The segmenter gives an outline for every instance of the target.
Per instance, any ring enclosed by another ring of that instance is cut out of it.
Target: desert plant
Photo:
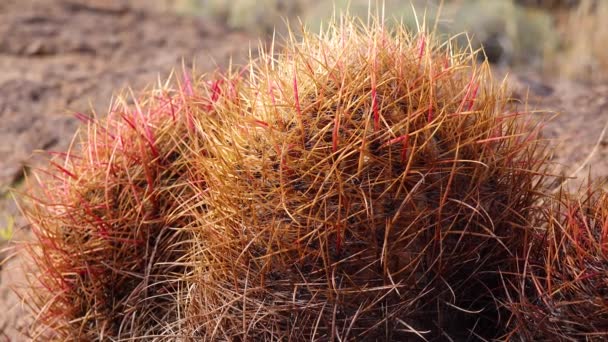
[[[514,286],[519,289],[519,294],[510,304],[513,314],[513,329],[508,338],[517,337],[522,340],[571,341],[600,341],[608,338],[608,194],[597,186],[591,186],[577,194],[570,194],[563,191],[553,198],[547,198],[548,205],[544,206],[544,214],[532,241],[520,282]]]
[[[514,0],[515,3],[522,6],[533,7],[537,7],[551,10],[561,8],[571,8],[575,7],[580,4],[580,0]]]
[[[22,205],[36,238],[29,248],[36,266],[26,298],[37,319],[34,329],[29,333],[34,339],[81,340],[116,340],[146,336],[175,336],[180,333],[179,323],[184,314],[179,305],[185,291],[184,278],[190,268],[184,257],[191,246],[189,226],[193,220],[181,207],[197,200],[205,188],[204,179],[192,179],[192,153],[201,152],[193,149],[203,137],[193,131],[192,117],[212,103],[216,89],[212,83],[193,84],[187,79],[182,84],[172,88],[169,83],[143,94],[140,98],[119,97],[106,117],[100,118],[76,114],[85,124],[75,138],[73,146],[68,152],[56,154],[51,160],[48,167],[37,171],[29,181],[29,188]]]
[[[540,68],[546,56],[555,50],[558,40],[553,23],[553,18],[545,11],[536,9],[522,8],[511,1],[493,0],[464,0],[451,6],[446,6],[445,17],[449,19],[446,25],[446,29],[454,34],[463,31],[467,32],[472,37],[476,47],[484,47],[491,62],[505,64],[514,67],[533,67]]]
[[[74,147],[51,160],[48,168],[37,171],[23,207],[38,240],[29,247],[36,265],[29,302],[38,319],[32,336],[65,340],[137,339],[260,340],[387,340],[495,337],[504,334],[501,318],[509,295],[503,283],[514,282],[527,248],[529,221],[535,210],[547,156],[525,107],[511,100],[505,88],[492,80],[488,64],[477,65],[475,51],[457,49],[451,40],[442,44],[422,25],[417,33],[378,20],[368,25],[343,16],[320,36],[304,32],[301,41],[291,37],[281,52],[267,51],[240,72],[162,86],[128,102],[121,96],[104,119],[79,116],[87,123],[77,136]]]
[[[305,33],[301,41],[291,40],[281,52],[270,51],[251,63],[248,81],[230,106],[214,108],[223,121],[219,127],[204,116],[198,126],[207,128],[206,144],[195,165],[210,189],[203,195],[205,206],[199,209],[200,226],[193,234],[198,246],[191,251],[195,266],[187,312],[188,334],[203,340],[388,340],[499,337],[503,279],[517,270],[525,249],[527,220],[533,211],[545,158],[534,128],[525,121],[525,109],[512,103],[504,87],[494,84],[487,64],[477,65],[475,52],[454,50],[450,43],[440,44],[430,32],[413,33],[397,26],[392,31],[380,21],[369,26],[344,18],[319,36]]]
[[[281,31],[285,28],[284,19],[295,19],[297,15],[301,13],[303,7],[311,3],[299,0],[264,0],[260,1],[246,0],[236,0],[232,1],[216,0],[178,0],[176,6],[180,12],[192,14],[201,15],[224,24],[231,29],[245,30],[260,34],[271,34],[275,30]]]
[[[4,225],[0,225],[0,242],[6,241],[10,241],[12,239],[14,230],[14,217],[11,215],[5,215],[4,218],[5,223]]]

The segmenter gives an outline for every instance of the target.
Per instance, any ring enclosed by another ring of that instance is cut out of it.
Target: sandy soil
[[[144,7],[145,1],[59,0],[0,0],[0,227],[5,226],[7,214],[17,217],[16,226],[21,228],[14,239],[28,239],[28,228],[10,199],[4,199],[8,187],[18,187],[27,168],[38,163],[31,153],[36,150],[63,150],[68,144],[77,124],[71,113],[94,110],[103,113],[116,89],[130,86],[137,90],[160,77],[166,77],[172,68],[180,67],[183,57],[186,62],[195,61],[199,71],[208,71],[226,66],[231,55],[239,62],[247,54],[251,37],[244,33],[232,32],[216,24],[157,11]],[[554,158],[558,171],[568,176],[587,160],[590,153],[594,152],[588,161],[596,178],[608,177],[608,137],[600,138],[608,117],[608,85],[585,85],[566,82],[543,81],[533,75],[512,75],[512,85],[517,96],[524,97],[528,92],[535,107],[545,109],[538,114],[539,118],[550,116],[550,110],[562,113],[545,127],[544,136],[561,142]],[[0,270],[0,341],[20,341],[26,339],[17,332],[28,324],[23,306],[10,288],[22,285],[24,280],[19,257],[8,258],[12,253],[0,251],[0,260],[8,259]],[[583,167],[578,176],[583,176],[589,171]],[[8,245],[0,241],[0,250]]]
[[[543,126],[542,133],[544,138],[548,139],[552,147],[553,153],[551,160],[553,168],[552,173],[566,178],[562,181],[571,191],[586,185],[587,176],[591,174],[591,179],[598,181],[608,181],[608,84],[586,84],[565,80],[558,80],[544,79],[535,75],[521,73],[509,75],[509,81],[516,97],[523,99],[528,98],[529,108],[535,112],[535,116]],[[495,73],[502,76],[502,70]]]

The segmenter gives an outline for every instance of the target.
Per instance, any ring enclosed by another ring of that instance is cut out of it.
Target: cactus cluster
[[[534,233],[526,260],[526,264],[518,282],[512,284],[519,294],[510,305],[513,314],[514,326],[511,336],[517,336],[523,340],[573,340],[600,341],[608,338],[608,194],[598,186],[589,186],[576,194],[560,193],[556,196],[548,198],[548,203],[543,209],[541,219],[543,226]]]
[[[39,186],[28,194],[33,203],[26,211],[38,242],[30,248],[39,272],[29,302],[39,313],[36,329],[31,333],[34,339],[44,339],[54,336],[61,340],[88,340],[135,337],[144,334],[158,335],[166,332],[171,322],[180,320],[179,299],[185,290],[184,275],[189,272],[188,265],[179,259],[192,247],[191,232],[185,228],[191,221],[181,207],[198,196],[198,184],[191,184],[189,164],[184,162],[192,152],[189,148],[197,136],[189,131],[188,116],[195,106],[193,97],[185,98],[185,93],[164,88],[152,92],[132,105],[118,100],[104,119],[77,114],[86,123],[75,140],[75,147],[50,161],[50,168],[39,173]]]
[[[604,265],[606,226],[602,209],[589,214],[587,208],[604,208],[603,204],[568,202],[566,211],[558,204],[548,209],[544,187],[548,152],[525,105],[511,100],[504,84],[494,82],[487,64],[478,64],[475,51],[457,49],[453,40],[442,43],[428,30],[413,32],[378,20],[368,25],[343,16],[320,35],[303,32],[301,39],[290,38],[282,50],[263,53],[243,68],[201,77],[184,76],[128,100],[120,96],[104,119],[79,115],[85,122],[69,152],[58,154],[33,179],[23,205],[37,239],[29,248],[37,267],[27,299],[38,320],[31,333],[35,339],[77,340],[174,339],[214,341],[267,340],[425,340],[528,337],[538,315],[554,315],[560,303],[574,300],[595,281],[578,273],[580,265]],[[582,328],[572,315],[583,312],[605,313],[606,302],[572,305],[572,312],[558,317],[572,325],[551,336],[575,337],[604,327],[605,320]],[[593,238],[594,254],[582,255],[576,247]],[[561,233],[569,223],[577,233]],[[587,235],[591,225],[604,229]],[[549,324],[538,333],[552,333]],[[572,279],[580,280],[580,285],[569,287]]]

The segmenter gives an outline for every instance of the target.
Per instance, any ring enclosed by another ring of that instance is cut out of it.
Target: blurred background
[[[230,63],[239,64],[258,52],[259,42],[268,43],[274,34],[279,43],[287,33],[286,22],[291,22],[297,32],[303,25],[316,32],[333,14],[350,8],[350,13],[366,19],[370,1],[373,13],[380,8],[374,0],[168,0],[0,0],[0,262],[0,301],[0,335],[0,342],[23,340],[16,331],[29,323],[18,298],[10,290],[22,281],[13,253],[5,248],[10,240],[27,239],[28,230],[10,196],[9,188],[19,189],[30,169],[36,166],[41,158],[36,150],[61,151],[67,148],[78,124],[73,114],[96,112],[101,115],[108,109],[113,94],[130,86],[136,92],[169,76],[170,70],[195,67],[198,74],[225,69]],[[414,29],[425,18],[428,25],[435,25],[441,38],[467,31],[474,48],[483,48],[485,53],[480,55],[492,64],[497,82],[507,75],[515,99],[528,99],[540,119],[560,114],[543,127],[543,134],[557,145],[553,161],[559,174],[575,177],[590,172],[597,180],[608,177],[608,140],[604,136],[608,110],[608,0],[421,0],[384,0],[386,17],[396,17],[404,26]]]
[[[275,29],[279,35],[285,32],[285,19],[299,27],[299,21],[314,31],[336,11],[342,12],[348,9],[350,13],[365,19],[371,2],[372,12],[380,11],[383,4],[387,18],[395,18],[411,29],[416,29],[416,15],[421,21],[424,16],[430,26],[437,22],[439,32],[445,35],[455,35],[465,31],[471,37],[475,48],[483,46],[490,62],[499,65],[548,73],[552,76],[572,78],[582,81],[592,81],[606,76],[604,72],[608,67],[608,52],[601,44],[608,33],[608,25],[602,21],[608,14],[608,1],[592,0],[416,0],[409,1],[399,0],[372,1],[364,0],[340,0],[334,1],[312,0],[237,0],[233,1],[217,0],[180,0],[165,3],[165,8],[172,8],[180,13],[197,16],[215,21],[232,30],[241,30],[262,36],[271,35]]]

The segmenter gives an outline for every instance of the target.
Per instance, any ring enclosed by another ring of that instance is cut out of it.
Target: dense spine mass
[[[193,288],[194,331],[208,339],[281,339],[312,340],[336,339],[402,340],[420,335],[432,339],[446,334],[457,339],[478,334],[493,337],[501,309],[496,307],[504,293],[502,283],[506,275],[516,271],[527,234],[525,224],[537,196],[543,159],[534,130],[526,126],[504,90],[490,82],[487,66],[476,66],[471,51],[454,53],[427,33],[389,32],[379,24],[370,28],[347,21],[321,36],[307,35],[275,55],[271,53],[254,62],[239,98],[239,110],[216,108],[226,127],[241,127],[241,134],[227,134],[223,129],[211,130],[208,149],[217,151],[202,157],[198,164],[209,187],[201,228],[196,234],[203,247],[195,251],[200,280]]]
[[[80,117],[86,122],[69,151],[54,158],[47,169],[38,172],[24,207],[38,240],[30,246],[36,266],[29,301],[38,321],[31,333],[38,339],[77,340],[131,339],[230,341],[311,340],[431,340],[525,336],[526,317],[551,307],[551,301],[529,313],[518,313],[517,301],[531,293],[517,286],[538,273],[529,260],[543,264],[543,255],[530,259],[530,246],[539,242],[539,230],[556,230],[540,223],[546,152],[525,106],[510,99],[504,85],[493,82],[487,64],[476,64],[476,53],[455,48],[451,41],[442,44],[423,28],[417,33],[385,27],[381,21],[366,25],[343,17],[322,34],[291,38],[280,52],[271,51],[250,62],[243,70],[166,84],[129,101],[119,99],[105,118]]]
[[[516,336],[523,340],[604,341],[608,336],[608,194],[598,186],[589,186],[578,194],[569,194],[562,192],[550,199],[543,209],[542,225],[534,234],[526,261],[526,266],[515,286],[519,292],[510,305],[513,315],[513,329],[508,336]]]

